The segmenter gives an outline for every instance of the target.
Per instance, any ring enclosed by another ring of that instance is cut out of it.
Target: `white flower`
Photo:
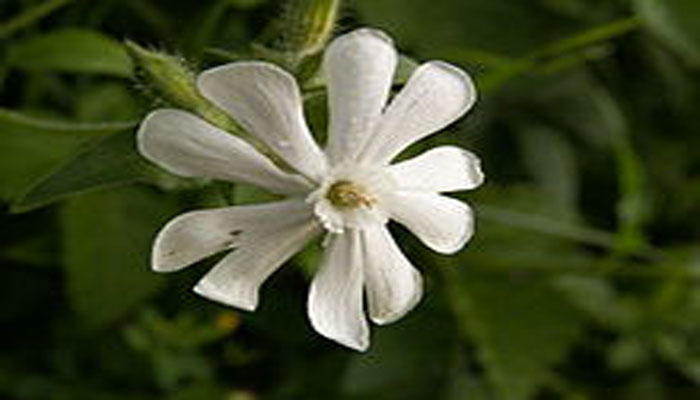
[[[199,76],[197,86],[204,96],[234,117],[245,129],[268,146],[298,173],[285,173],[247,143],[186,112],[172,109],[155,110],[143,122],[138,133],[139,152],[156,164],[179,175],[249,183],[286,196],[286,200],[264,204],[227,207],[185,213],[170,221],[156,237],[152,256],[153,270],[166,272],[179,270],[214,254],[233,249],[193,289],[201,295],[221,303],[252,311],[258,304],[258,291],[263,281],[310,240],[326,231],[325,257],[312,282],[308,299],[308,315],[316,332],[356,350],[365,350],[369,344],[369,330],[365,315],[364,295],[370,320],[383,325],[399,319],[418,302],[422,294],[421,275],[404,256],[385,227],[390,218],[405,226],[433,250],[449,254],[460,250],[473,234],[473,215],[468,205],[439,193],[472,189],[484,181],[477,156],[454,146],[437,147],[414,158],[389,166],[389,162],[409,145],[449,125],[463,115],[475,102],[475,89],[469,77],[460,69],[439,61],[428,62],[417,68],[401,91],[388,102],[398,56],[389,37],[376,30],[360,29],[335,39],[325,53],[323,63],[330,107],[329,138],[324,151],[316,144],[305,122],[299,88],[291,75],[272,64],[261,62],[237,62],[206,71]]]

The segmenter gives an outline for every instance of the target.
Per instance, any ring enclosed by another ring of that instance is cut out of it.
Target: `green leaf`
[[[486,383],[479,373],[469,366],[466,354],[457,354],[451,368],[448,384],[446,388],[446,392],[443,400],[462,400],[466,399],[475,400],[492,400]]]
[[[3,130],[30,130],[33,132],[72,135],[103,135],[135,127],[139,121],[98,122],[87,122],[67,121],[37,117],[23,112],[0,108],[0,127]]]
[[[127,81],[111,81],[92,85],[75,96],[75,109],[74,114],[77,120],[82,121],[125,121],[122,123],[136,125],[150,109],[144,97],[137,97],[138,93],[133,90],[133,82]],[[111,122],[108,124],[115,124],[115,122]]]
[[[696,0],[635,0],[636,10],[644,20],[649,29],[668,45],[675,50],[688,61],[696,66],[700,66],[700,3]]]
[[[13,44],[8,50],[8,64],[13,67],[31,71],[57,71],[61,72],[102,74],[129,78],[132,74],[132,63],[124,48],[119,42],[100,33],[88,30],[68,28],[37,36],[31,37]]]
[[[561,239],[565,239],[602,247],[607,248],[611,248],[615,246],[615,240],[614,235],[608,232],[595,229],[584,226],[563,222],[558,219],[547,216],[538,215],[534,213],[527,213],[505,208],[495,207],[490,205],[480,204],[478,210],[481,218],[490,223],[495,223],[503,227],[507,227],[509,231],[516,229],[522,229],[541,234],[546,234]]]
[[[439,6],[429,1],[412,3],[408,8],[405,0],[356,0],[354,4],[363,20],[371,25],[386,29],[400,43],[400,47],[413,49],[423,56],[432,57],[448,55],[454,50],[467,48],[490,51],[498,54],[513,55],[523,54],[543,44],[551,41],[577,28],[575,23],[555,18],[551,13],[536,4],[519,0],[484,1],[476,0],[447,0],[440,2]]]
[[[226,399],[231,398],[226,396],[226,391],[214,383],[208,382],[203,383],[198,383],[192,384],[183,388],[182,387],[177,390],[174,390],[175,394],[168,397],[168,400],[191,400],[214,399]]]
[[[254,8],[259,7],[267,2],[267,0],[229,0],[229,2],[233,6],[240,9],[250,9]]]
[[[541,281],[515,280],[502,275],[489,277],[463,274],[456,285],[452,286],[452,302],[463,329],[476,343],[478,355],[486,369],[487,375],[498,394],[497,398],[507,400],[524,400],[532,398],[539,388],[548,381],[552,367],[563,360],[581,332],[582,320],[576,309],[559,293]],[[453,268],[456,266],[446,265],[440,268]]]
[[[620,194],[617,203],[619,242],[619,250],[627,252],[636,250],[644,246],[646,241],[644,229],[651,217],[652,204],[648,187],[647,171],[638,152],[632,137],[632,132],[627,119],[621,107],[611,95],[601,89],[593,99],[611,137],[612,149],[616,162],[617,175]]]
[[[58,10],[74,1],[75,0],[54,0],[52,1],[48,1],[37,4],[25,10],[20,14],[13,17],[9,20],[0,23],[0,39],[4,39],[16,32],[24,28],[31,26],[40,20],[50,15]]]
[[[174,207],[166,198],[140,187],[133,187],[112,191],[98,192],[80,196],[67,203],[62,210],[61,217],[63,232],[63,261],[66,272],[67,291],[72,309],[88,327],[97,328],[110,324],[123,317],[134,307],[157,292],[160,287],[160,278],[149,269],[149,254],[154,234],[173,213]]]
[[[540,186],[546,195],[552,199],[552,203],[556,206],[555,212],[562,217],[573,217],[576,213],[576,204],[578,200],[579,188],[579,172],[573,147],[565,137],[563,132],[550,129],[544,126],[522,126],[519,133],[519,141],[525,164],[531,174]]]
[[[567,296],[568,300],[595,322],[608,329],[623,331],[636,329],[639,323],[640,313],[639,306],[634,302],[619,295],[611,282],[602,278],[571,275],[564,275],[555,280],[554,284]]]
[[[4,123],[0,119],[0,199],[7,200],[12,198],[34,181],[51,169],[55,164],[68,157],[73,153],[83,139],[75,137],[42,133],[33,130],[21,129]]]
[[[426,399],[448,389],[445,376],[449,374],[457,348],[457,338],[450,320],[429,298],[404,319],[390,326],[377,329],[372,340],[372,345],[368,353],[352,356],[342,383],[342,391],[351,398],[384,400],[389,399]]]
[[[55,202],[88,190],[132,183],[139,181],[147,181],[156,175],[155,170],[135,151],[135,135],[128,130],[102,139],[92,146],[83,150],[65,164],[59,167],[32,186],[14,202],[12,212],[23,212]]]
[[[638,150],[640,146],[626,114],[622,104],[604,87],[593,80],[589,74],[581,73],[572,75],[566,80],[560,79],[553,89],[543,89],[539,91],[544,104],[548,105],[547,119],[561,126],[559,129],[566,129],[577,133],[593,147],[600,147],[600,151],[610,151],[615,161],[615,169],[616,175],[619,194],[617,201],[618,227],[615,249],[626,252],[636,252],[647,246],[644,229],[647,225],[653,211],[647,174],[647,169]],[[606,160],[600,157],[602,153],[585,153],[586,148],[578,153],[587,155],[591,161],[580,165],[588,169],[599,169]]]
[[[647,400],[670,399],[682,399],[686,394],[674,396],[673,390],[666,390],[661,379],[662,377],[655,373],[652,369],[644,370],[632,377],[618,393],[613,394],[613,398],[623,400]],[[677,388],[678,392],[682,392],[683,388]],[[690,398],[694,397],[691,394]]]

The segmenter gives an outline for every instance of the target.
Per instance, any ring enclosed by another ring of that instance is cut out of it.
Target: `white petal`
[[[397,61],[397,53],[390,38],[380,31],[371,29],[359,29],[335,39],[329,46],[324,55],[324,70],[328,84],[329,108],[330,112],[328,154],[333,163],[337,164],[346,159],[355,159],[362,145],[373,131],[387,101]]]
[[[443,62],[434,61],[423,64],[416,69],[405,86],[396,96],[387,108],[371,138],[363,149],[360,160],[372,163],[387,163],[409,145],[445,127],[459,118],[473,105],[476,99],[476,90],[469,76],[459,68]]]
[[[396,192],[386,197],[385,202],[392,219],[404,225],[428,246],[439,253],[451,254],[460,250],[472,236],[474,229],[474,223],[472,211],[466,204],[458,200],[432,193],[412,192]]]
[[[430,150],[418,156],[391,166],[389,170],[398,186],[401,190],[418,190],[440,192],[445,192],[474,189],[484,182],[484,175],[481,169],[481,163],[477,156],[470,152],[454,146],[442,146]]]
[[[302,201],[297,199],[272,203],[192,211],[175,217],[159,232],[155,240],[152,253],[152,268],[159,272],[177,271],[216,253],[236,247],[251,235],[257,235],[260,230],[270,226],[285,226],[310,217],[309,207]]]
[[[140,126],[137,136],[138,148],[141,154],[164,169],[181,176],[217,179],[238,182],[247,182],[277,193],[289,194],[302,192],[309,189],[309,184],[300,177],[282,172],[268,159],[259,153],[246,142],[211,125],[196,116],[183,111],[171,109],[161,109],[153,112],[146,117]]]
[[[197,84],[202,94],[218,106],[230,113],[233,118],[252,134],[264,142],[294,168],[313,179],[320,180],[325,170],[325,157],[311,135],[304,118],[301,95],[294,77],[279,67],[272,64],[261,62],[238,62],[207,70],[199,76]]]
[[[215,301],[246,310],[253,310],[257,307],[259,288],[266,279],[294,254],[303,248],[306,243],[321,232],[321,228],[311,217],[309,207],[299,200],[287,205],[291,209],[284,213],[269,213],[251,225],[252,230],[243,231],[236,250],[224,258],[198,282],[194,289],[196,293]]]
[[[312,281],[308,301],[308,312],[310,320],[315,330],[322,335],[339,343],[356,350],[363,351],[369,347],[369,327],[363,312],[363,258],[359,233],[355,230],[347,230],[342,234],[334,234],[331,238],[320,268]]]
[[[370,317],[376,324],[387,324],[398,320],[414,307],[422,297],[422,278],[420,274],[406,258],[393,239],[385,226],[379,226],[375,228],[362,230],[362,237],[365,250],[365,288],[367,296]]]

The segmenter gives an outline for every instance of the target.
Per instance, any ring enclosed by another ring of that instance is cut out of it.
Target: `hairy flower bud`
[[[125,45],[134,63],[137,78],[146,90],[150,91],[152,95],[164,101],[173,107],[190,111],[215,126],[239,137],[266,156],[284,170],[290,170],[289,166],[267,146],[244,130],[233,118],[202,96],[197,87],[195,75],[187,66],[184,60],[166,53],[147,49],[131,41],[126,41]]]
[[[338,15],[340,0],[289,0],[280,18],[272,23],[259,40],[256,50],[271,60],[281,64],[286,67],[293,70],[300,68],[305,60],[321,52],[332,35]]]
[[[149,50],[131,41],[126,41],[126,47],[135,65],[137,79],[155,96],[173,106],[191,111],[218,126],[225,127],[233,122],[226,114],[217,109],[199,94],[196,88],[194,73],[188,68],[183,60],[167,53]]]

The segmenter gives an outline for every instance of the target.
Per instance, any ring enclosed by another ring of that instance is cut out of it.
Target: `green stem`
[[[681,268],[659,267],[658,265],[645,267],[616,264],[614,269],[607,265],[575,269],[570,268],[526,267],[513,268],[509,266],[484,268],[474,265],[472,272],[497,273],[510,274],[516,272],[522,274],[537,274],[551,276],[571,275],[639,279],[659,279],[675,277],[679,278],[683,278],[694,283],[700,283],[700,275]],[[453,264],[446,267],[457,268]]]
[[[511,79],[523,74],[534,70],[542,65],[546,65],[557,61],[552,59],[556,59],[576,51],[587,51],[591,46],[608,41],[631,32],[641,26],[641,20],[636,17],[627,17],[604,25],[595,27],[558,41],[551,43],[524,56],[493,70],[482,77],[479,82],[480,89],[485,92],[494,91]]]
[[[489,263],[487,268],[478,263],[472,263],[469,268],[471,274],[518,274],[550,277],[571,276],[611,278],[647,279],[654,280],[672,278],[683,278],[694,284],[700,283],[700,274],[678,264],[661,264],[644,265],[624,263],[622,261],[605,259],[596,261],[592,260],[590,266],[575,268],[559,265],[555,267],[538,267],[534,266],[522,267],[514,267],[512,263]],[[457,299],[461,298],[460,271],[461,267],[457,258],[439,257],[431,257],[435,266],[435,270],[443,280],[449,296]]]
[[[485,205],[478,205],[479,216],[485,220],[500,223],[507,225],[565,238],[585,244],[608,249],[615,250],[619,248],[619,243],[617,235],[607,232],[595,229],[585,227],[581,227],[557,221],[551,219]],[[626,254],[642,257],[652,261],[657,261],[663,257],[662,251],[649,246],[637,248]]]
[[[233,3],[229,0],[219,0],[212,5],[206,14],[197,31],[191,39],[189,43],[193,57],[197,59],[201,58],[202,54],[206,51],[206,47],[215,33],[217,27],[228,9]]]
[[[594,99],[594,103],[604,121],[610,136],[610,145],[616,164],[616,170],[619,189],[619,198],[617,202],[618,233],[617,238],[616,255],[623,256],[632,253],[645,246],[644,227],[649,218],[650,200],[646,185],[646,173],[642,163],[637,154],[630,136],[630,130],[623,111],[609,93],[602,91]]]
[[[531,59],[540,59],[552,57],[556,57],[562,54],[593,45],[598,43],[607,41],[626,34],[636,29],[641,26],[641,20],[637,17],[627,17],[599,26],[584,31],[569,37],[554,42],[544,47],[533,52],[527,57]]]
[[[51,14],[57,10],[76,0],[53,0],[31,8],[6,22],[0,24],[0,40],[8,37],[17,31],[29,26],[41,19]]]
[[[0,108],[0,122],[9,124],[43,131],[67,134],[80,135],[102,135],[128,129],[131,129],[138,125],[139,121],[93,122],[75,122],[51,120],[38,118],[21,113],[16,111]]]

